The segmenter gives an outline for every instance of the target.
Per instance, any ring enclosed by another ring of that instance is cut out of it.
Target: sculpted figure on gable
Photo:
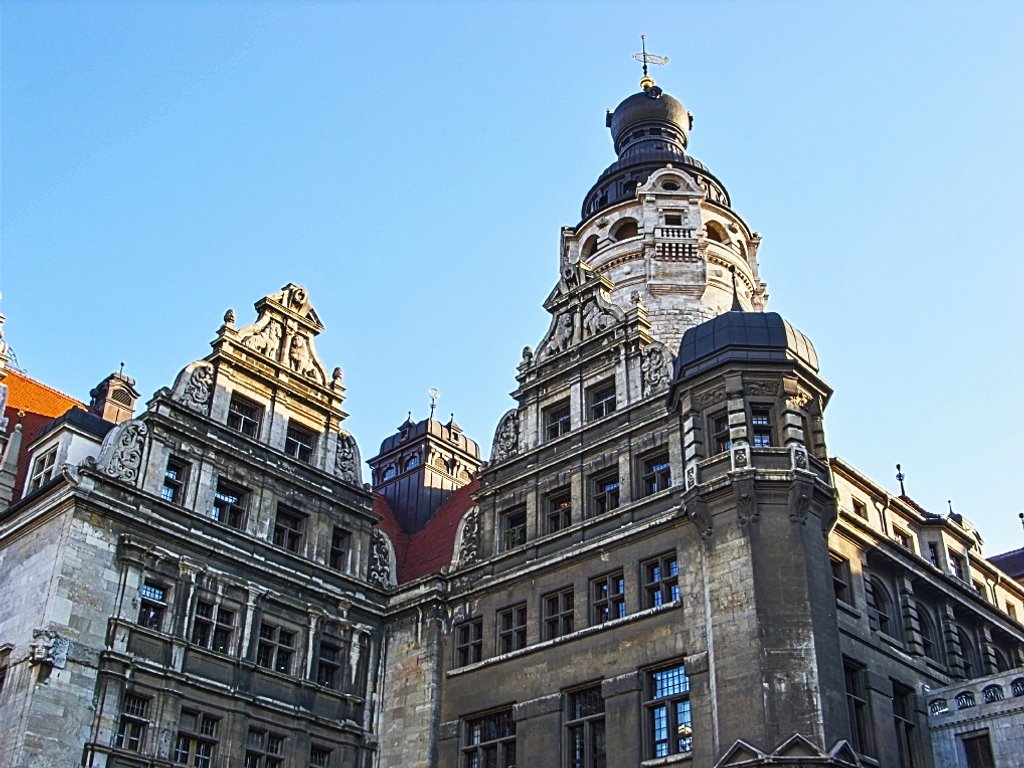
[[[589,335],[594,335],[612,326],[617,322],[617,318],[609,311],[600,307],[596,300],[592,300],[586,304],[584,311],[584,327]]]
[[[315,352],[313,337],[324,328],[310,304],[305,288],[289,283],[282,291],[266,297],[256,304],[259,314],[256,323],[239,330],[238,342],[243,346],[280,363],[300,375],[322,384],[328,383],[327,371]],[[340,373],[331,383],[340,387]]]
[[[558,315],[555,320],[552,334],[546,348],[546,352],[549,356],[565,351],[570,347],[574,340],[575,334],[575,320],[576,314],[572,311],[567,311]]]
[[[283,334],[282,322],[266,314],[248,331],[241,336],[240,343],[245,346],[259,353],[277,360],[280,360],[280,345]]]

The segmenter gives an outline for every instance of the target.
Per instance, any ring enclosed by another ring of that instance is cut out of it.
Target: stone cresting
[[[80,466],[98,470],[110,477],[128,482],[135,482],[138,478],[142,462],[144,444],[148,429],[145,423],[137,419],[132,419],[121,424],[110,431],[103,441],[97,458],[87,457]]]
[[[189,409],[203,415],[209,415],[210,404],[214,379],[214,368],[212,364],[206,361],[197,361],[192,363],[180,372],[175,382],[172,392],[172,399]]]
[[[519,454],[519,427],[518,410],[512,409],[505,413],[499,422],[494,438],[491,453],[491,462],[493,463],[505,461]]]

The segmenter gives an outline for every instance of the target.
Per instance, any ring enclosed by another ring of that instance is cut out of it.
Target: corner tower
[[[605,169],[584,199],[579,225],[562,229],[561,256],[563,269],[582,261],[615,284],[610,299],[625,310],[639,298],[649,311],[653,336],[671,349],[676,349],[685,330],[730,309],[733,297],[731,273],[735,269],[740,307],[747,310],[763,310],[767,301],[767,286],[760,280],[756,256],[761,239],[734,210],[726,188],[705,165],[688,153],[692,116],[678,99],[661,90],[645,73],[641,91],[626,98],[606,117],[618,159]]]

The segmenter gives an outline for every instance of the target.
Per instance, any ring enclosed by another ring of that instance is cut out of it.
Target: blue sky
[[[1022,78],[1021,3],[656,2],[636,3],[332,2],[2,2],[2,12],[2,193],[0,263],[7,339],[29,374],[79,398],[122,361],[146,399],[191,360],[204,356],[228,306],[247,324],[253,301],[291,281],[304,284],[327,329],[316,342],[327,366],[345,368],[351,428],[367,457],[406,415],[426,416],[428,386],[443,390],[439,405],[487,449],[497,420],[510,405],[521,348],[539,342],[550,319],[540,305],[557,279],[559,227],[578,223],[583,195],[614,156],[603,113],[637,89],[639,33],[672,62],[654,74],[696,116],[689,149],[727,185],[736,208],[764,238],[759,257],[770,305],[813,339],[834,396],[825,417],[830,449],[895,491],[894,463],[903,462],[909,493],[935,512],[947,503],[980,524],[990,554],[1024,544],[1018,513],[1024,506],[1018,485],[1023,337],[1017,308],[1021,279]]]

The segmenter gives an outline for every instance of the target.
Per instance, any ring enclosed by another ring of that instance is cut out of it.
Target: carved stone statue
[[[501,419],[496,430],[490,457],[491,462],[501,462],[513,457],[519,453],[519,437],[518,410],[512,409],[505,414]]]
[[[594,335],[612,326],[616,323],[616,319],[614,315],[598,306],[597,302],[593,300],[588,303],[584,309],[583,317],[584,327],[589,335]]]
[[[309,339],[303,334],[295,333],[292,337],[289,345],[288,362],[291,368],[302,375],[312,378],[316,378],[317,370],[310,353],[309,344]]]
[[[341,367],[335,367],[332,373],[332,377],[331,386],[336,389],[342,386],[343,382],[343,371]]]
[[[234,325],[236,318],[235,312],[233,308],[229,308],[225,313],[223,320],[224,324],[230,327]]]
[[[666,388],[671,380],[672,373],[670,357],[665,347],[658,342],[647,346],[642,353],[641,368],[645,396],[658,392]]]
[[[384,588],[389,588],[395,585],[392,564],[392,550],[387,537],[383,532],[375,528],[372,533],[370,560],[368,575],[368,580]]]
[[[197,361],[192,363],[180,372],[175,382],[172,392],[172,399],[182,404],[189,409],[205,415],[209,414],[211,396],[214,379],[214,368],[212,364],[206,361]]]
[[[568,349],[572,343],[575,332],[575,313],[570,311],[559,314],[555,320],[553,333],[548,343],[546,351],[548,355],[553,355]]]
[[[275,359],[279,359],[280,351],[280,345],[283,334],[282,323],[266,314],[257,324],[253,326],[251,331],[241,338],[241,344],[259,353]]]
[[[110,477],[134,483],[138,478],[141,465],[145,438],[148,432],[146,424],[137,419],[131,419],[113,428],[106,436],[101,445],[98,458],[87,457],[81,464],[97,469]]]

